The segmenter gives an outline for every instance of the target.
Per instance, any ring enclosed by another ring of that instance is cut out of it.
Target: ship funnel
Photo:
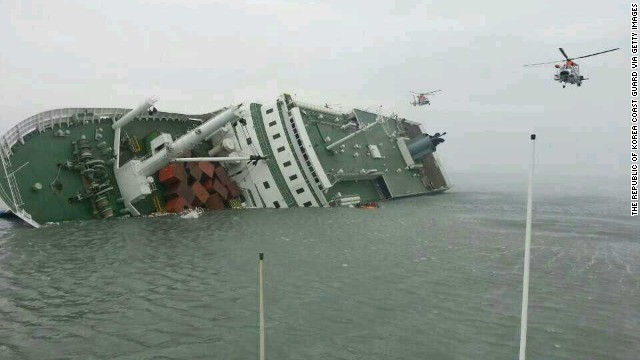
[[[442,137],[446,132],[442,134],[438,133],[434,135],[424,134],[424,136],[415,138],[411,142],[407,147],[411,155],[414,160],[418,160],[428,154],[435,152],[437,146],[445,141]]]

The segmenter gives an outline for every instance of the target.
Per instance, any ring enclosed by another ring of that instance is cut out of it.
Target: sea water
[[[0,219],[0,359],[258,359],[258,252],[265,252],[266,355],[271,359],[516,359],[518,355],[526,196],[523,192],[453,190],[445,194],[383,202],[380,209],[327,208],[236,210],[204,213],[199,219],[183,219],[178,216],[66,223],[34,229]],[[640,359],[640,223],[626,214],[628,203],[590,195],[535,196],[534,201],[528,341],[528,354],[531,359]]]

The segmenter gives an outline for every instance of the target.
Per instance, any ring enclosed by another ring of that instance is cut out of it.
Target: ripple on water
[[[0,318],[0,357],[12,359],[67,358],[211,358],[253,358],[257,356],[257,252],[265,251],[267,343],[269,356],[280,359],[323,358],[411,359],[424,358],[479,359],[514,359],[518,346],[524,224],[524,201],[497,193],[440,195],[383,203],[379,210],[337,209],[257,210],[205,213],[199,220],[171,217],[66,223],[34,230],[0,223]],[[628,359],[640,352],[640,274],[636,224],[615,216],[596,217],[591,209],[559,216],[563,202],[553,198],[550,204],[540,204],[535,213],[530,302],[529,353],[542,358],[566,359],[583,358]]]

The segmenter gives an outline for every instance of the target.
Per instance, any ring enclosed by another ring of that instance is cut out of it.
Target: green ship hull
[[[0,197],[15,214],[33,226],[54,222],[146,215],[199,207],[214,209],[229,207],[278,208],[320,206],[346,206],[401,197],[440,193],[450,188],[434,152],[442,137],[424,134],[419,124],[392,116],[384,116],[360,110],[344,113],[296,101],[284,93],[274,104],[247,104],[199,115],[189,115],[156,111],[151,99],[135,109],[105,108],[73,108],[53,110],[38,114],[14,126],[0,140],[0,153],[3,167],[0,182]]]

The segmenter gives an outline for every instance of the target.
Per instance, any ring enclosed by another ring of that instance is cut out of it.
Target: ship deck
[[[440,192],[447,189],[435,189],[431,190],[425,187],[422,180],[423,175],[420,169],[406,169],[407,165],[397,147],[395,139],[391,134],[403,134],[404,130],[397,119],[386,117],[383,124],[377,125],[344,142],[344,152],[337,152],[326,150],[326,146],[354,132],[353,127],[340,128],[353,122],[344,116],[339,116],[329,113],[302,107],[302,116],[310,139],[313,144],[317,155],[325,170],[336,184],[327,191],[327,199],[335,196],[339,191],[342,195],[360,193],[363,200],[374,200],[380,198],[380,184],[375,178],[383,178],[391,198],[409,196],[423,195],[433,192]],[[360,110],[353,110],[362,127],[375,122],[378,115],[373,113]],[[377,145],[383,158],[376,159],[368,154],[368,145]],[[366,171],[377,170],[371,174],[360,174],[363,169]],[[341,168],[344,174],[337,174]],[[328,137],[330,141],[325,142]]]
[[[70,204],[69,200],[86,187],[77,171],[60,168],[56,165],[74,159],[72,142],[78,140],[83,136],[91,141],[93,155],[95,159],[107,161],[112,157],[112,151],[101,152],[96,146],[102,141],[109,147],[113,145],[114,132],[111,127],[114,115],[125,113],[128,109],[118,109],[117,114],[104,113],[106,109],[92,109],[78,108],[56,110],[51,112],[60,112],[61,116],[57,116],[40,128],[20,136],[20,141],[13,141],[10,148],[11,167],[19,190],[22,203],[28,205],[28,213],[37,223],[43,223],[43,219],[55,222],[71,219],[86,220],[94,218],[92,206],[88,200]],[[205,115],[198,117],[159,112],[153,116],[142,116],[128,124],[122,131],[138,145],[121,151],[121,165],[133,157],[144,157],[148,151],[148,136],[154,132],[165,132],[180,136],[197,125]],[[116,202],[120,195],[113,172],[110,170],[110,181],[114,188],[108,198],[115,215],[119,216],[118,211],[124,208],[123,204]],[[156,206],[153,195],[135,204],[141,213],[149,214],[156,211]],[[0,183],[4,192],[3,196],[10,205],[11,200],[7,178],[3,176]],[[51,188],[56,180],[65,186],[58,190]],[[156,194],[162,194],[164,188],[157,182]],[[55,135],[59,130],[68,131],[68,135],[62,136]],[[160,207],[164,205],[163,196],[158,196]],[[33,189],[36,182],[42,186],[41,190]],[[98,130],[102,137],[96,140]]]

